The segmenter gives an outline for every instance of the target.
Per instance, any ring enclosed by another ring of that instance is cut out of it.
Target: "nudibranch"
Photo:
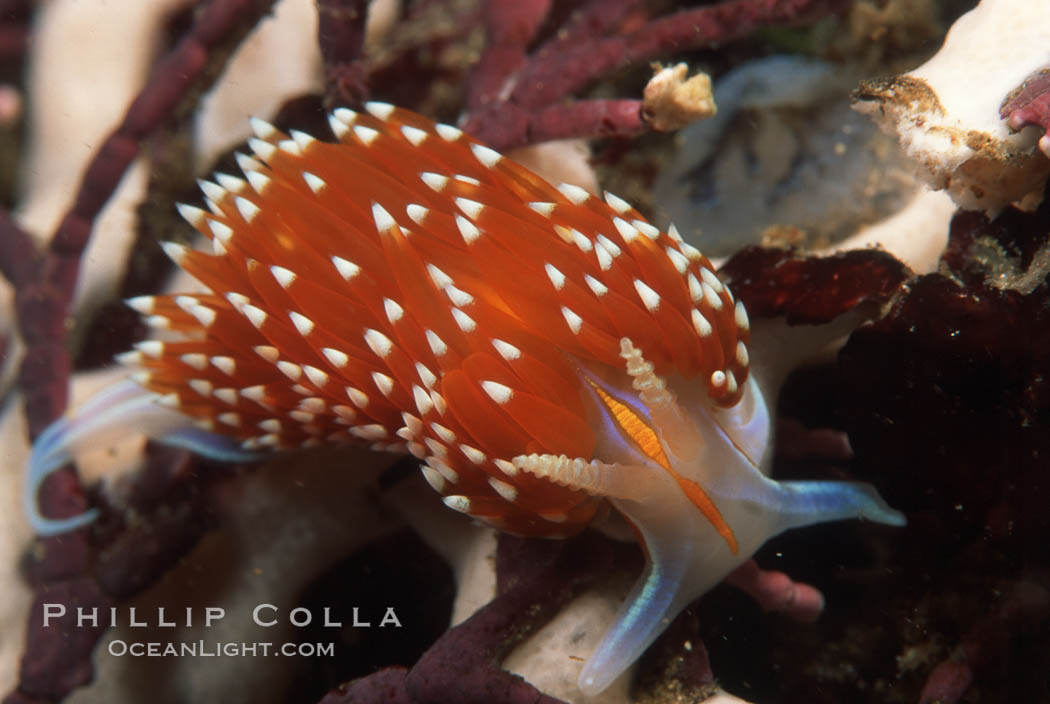
[[[558,537],[579,532],[608,503],[624,516],[643,545],[648,566],[578,679],[583,693],[598,693],[626,670],[679,611],[752,555],[768,538],[790,527],[855,517],[901,526],[904,519],[864,483],[769,480],[771,422],[768,401],[749,373],[749,319],[706,257],[671,228],[661,232],[624,200],[607,193],[603,200],[572,184],[554,185],[449,125],[382,103],[369,103],[362,113],[340,108],[329,117],[335,144],[253,120],[252,156],[238,155],[245,179],[224,174],[201,184],[208,210],[179,204],[181,215],[210,241],[210,253],[168,242],[164,250],[211,293],[133,298],[129,304],[169,338],[146,341],[118,358],[136,371],[69,419],[59,421],[40,437],[33,451],[26,500],[35,529],[45,535],[80,527],[93,516],[46,520],[35,506],[40,481],[86,445],[131,428],[213,457],[233,459],[329,443],[356,443],[419,457],[423,476],[449,507],[512,534]]]

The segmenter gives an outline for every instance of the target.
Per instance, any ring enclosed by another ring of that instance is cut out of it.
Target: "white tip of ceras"
[[[235,198],[235,205],[239,213],[246,223],[251,223],[259,213],[260,209],[255,203],[243,197],[239,196]]]
[[[290,311],[289,317],[299,333],[304,337],[310,336],[315,326],[314,322],[305,316],[295,311]]]
[[[665,252],[677,271],[684,276],[687,273],[689,265],[689,260],[680,252],[671,246],[666,246]]]
[[[246,174],[250,171],[256,171],[264,168],[264,164],[257,160],[242,152],[235,152],[235,158],[236,162],[241,170]]]
[[[280,266],[275,265],[270,267],[270,270],[275,279],[283,289],[287,289],[293,284],[297,277],[295,273],[288,269]]]
[[[746,346],[743,341],[738,341],[736,349],[736,361],[741,368],[746,368],[749,364],[749,354]]]
[[[454,306],[461,308],[470,305],[474,302],[474,297],[470,294],[453,285],[449,285],[444,288],[444,291]]]
[[[562,182],[557,186],[557,190],[571,202],[576,205],[580,205],[590,197],[590,193],[584,189],[576,185]]]
[[[217,171],[214,175],[216,182],[223,188],[230,193],[236,194],[241,192],[246,189],[248,185],[245,180],[235,176]]]
[[[640,231],[632,225],[621,218],[615,217],[613,220],[613,224],[625,242],[631,243],[640,235]]]
[[[484,392],[494,401],[498,404],[503,405],[510,401],[513,396],[513,389],[503,384],[493,381],[482,381],[481,386]]]
[[[738,329],[746,331],[749,330],[749,320],[743,302],[737,301],[735,307],[735,319]]]
[[[348,127],[354,124],[358,116],[358,113],[348,108],[338,108],[333,111],[332,116],[337,120]]]
[[[290,130],[289,135],[302,153],[305,153],[317,140],[313,136],[298,130]]]
[[[173,299],[176,305],[182,310],[188,314],[193,306],[199,305],[199,301],[195,297],[187,295],[178,295]]]
[[[484,208],[482,203],[469,199],[460,197],[455,199],[456,206],[472,220],[476,220],[480,215]]]
[[[408,125],[404,125],[400,128],[402,134],[409,143],[418,148],[426,139],[430,135],[425,131]]]
[[[421,362],[415,362],[415,368],[420,379],[427,388],[430,389],[436,384],[438,380],[436,375],[425,365]]]
[[[215,321],[217,317],[217,313],[213,310],[202,305],[197,305],[192,307],[189,311],[191,315],[198,320],[201,325],[206,328],[211,326]]]
[[[699,337],[704,338],[709,337],[713,332],[713,328],[709,321],[705,318],[699,310],[694,308],[691,313],[691,317],[693,325]]]
[[[566,280],[565,275],[558,269],[549,263],[545,263],[545,270],[554,288],[559,291],[564,287]]]
[[[705,281],[701,285],[704,297],[709,306],[716,311],[721,309],[723,304],[719,295],[715,292],[714,288]]]
[[[258,171],[246,171],[246,178],[258,195],[263,195],[265,191],[271,182],[269,177]]]
[[[155,308],[155,296],[142,295],[130,298],[124,301],[126,305],[141,314],[146,315],[152,314]]]
[[[184,364],[198,371],[203,371],[207,369],[208,365],[208,357],[202,353],[188,353],[180,355],[179,360]]]
[[[181,265],[188,253],[189,248],[184,245],[178,243],[167,241],[161,241],[160,245],[165,254],[177,265]]]
[[[639,231],[651,240],[658,240],[661,234],[659,229],[644,220],[634,219],[631,224]]]
[[[206,398],[210,396],[214,388],[213,384],[209,381],[205,379],[192,379],[188,381],[188,386],[199,395]]]
[[[182,203],[176,203],[175,207],[182,218],[193,227],[198,229],[203,225],[206,214],[204,210],[198,207]]]
[[[372,214],[378,232],[381,234],[393,229],[397,224],[395,220],[385,208],[376,202],[372,202]]]
[[[131,350],[114,355],[114,361],[124,366],[137,367],[145,360],[145,356],[139,351],[135,350]]]
[[[709,269],[705,267],[700,268],[701,277],[714,291],[716,293],[721,293],[724,287],[722,283],[714,273]]]
[[[445,188],[449,180],[447,176],[431,172],[422,172],[420,175],[421,180],[434,191],[439,192]]]
[[[277,148],[288,154],[292,154],[293,157],[302,157],[302,149],[300,149],[298,144],[293,140],[282,140],[277,143]]]
[[[327,373],[320,369],[311,365],[303,365],[302,368],[310,382],[316,387],[320,389],[325,387],[329,380],[329,376]]]
[[[599,234],[596,238],[596,245],[601,245],[610,257],[614,258],[619,257],[622,253],[620,247],[603,235]]]
[[[328,361],[335,367],[340,369],[346,367],[349,362],[349,356],[344,352],[333,348],[325,347],[321,351]]]
[[[473,154],[482,164],[488,168],[493,168],[503,158],[500,153],[490,148],[474,142],[470,147]]]
[[[328,117],[328,122],[329,126],[336,138],[342,140],[349,132],[350,128],[348,124],[340,119],[334,114],[330,114]]]
[[[331,260],[338,272],[344,280],[349,281],[358,275],[361,270],[359,266],[350,261],[338,256],[333,256]]]
[[[373,381],[377,388],[384,396],[389,397],[393,391],[394,385],[394,381],[392,377],[377,371],[371,373]]]
[[[365,110],[375,117],[383,121],[387,121],[396,108],[393,105],[385,102],[375,101],[369,101],[364,104]]]
[[[517,347],[507,342],[500,339],[494,338],[492,341],[493,346],[504,360],[510,362],[519,359],[521,356],[521,350]]]
[[[253,351],[268,362],[276,364],[278,362],[280,355],[280,351],[275,347],[268,345],[258,345],[253,347]]]
[[[475,321],[467,314],[458,308],[453,307],[451,310],[454,320],[463,333],[470,333],[474,331],[477,326]]]
[[[216,204],[221,203],[225,198],[227,194],[227,190],[218,184],[203,179],[197,178],[197,184],[203,193],[208,200]]]
[[[404,316],[404,309],[396,302],[389,298],[384,298],[384,310],[389,322],[393,324],[399,321]]]
[[[158,359],[162,357],[164,352],[165,346],[163,342],[155,340],[140,341],[134,345],[135,349],[151,359]]]
[[[460,495],[451,495],[443,498],[443,503],[450,508],[461,513],[469,513],[471,505],[470,499],[468,497]]]
[[[259,330],[265,323],[269,315],[263,310],[251,304],[242,305],[240,312],[245,315],[252,324]]]
[[[586,236],[578,230],[572,227],[569,231],[574,243],[580,251],[586,253],[591,251],[595,244]]]
[[[435,130],[442,139],[451,142],[458,140],[463,136],[463,132],[460,129],[450,125],[442,123],[435,124]]]
[[[270,143],[257,138],[252,138],[248,140],[248,147],[264,162],[270,162],[277,152],[277,148]]]
[[[226,293],[224,296],[234,309],[240,312],[243,306],[251,303],[251,299],[240,293],[231,291]]]
[[[435,265],[427,263],[426,268],[431,279],[435,286],[440,289],[444,289],[449,286],[454,285],[454,281],[448,275]]]
[[[209,220],[208,223],[209,228],[215,238],[222,242],[224,245],[228,245],[234,235],[234,231],[226,224],[217,220]]]
[[[379,134],[377,130],[361,125],[356,125],[352,127],[353,133],[364,146],[371,146],[374,141],[378,138]]]
[[[608,288],[602,283],[587,273],[584,278],[586,283],[596,297],[601,297],[608,293]]]
[[[582,327],[582,318],[568,307],[562,306],[561,312],[569,328],[573,333],[578,335],[581,331]]]
[[[471,222],[462,216],[457,214],[455,217],[455,222],[465,243],[469,245],[473,243],[480,237],[481,233],[479,229]]]
[[[427,342],[435,356],[440,357],[446,354],[448,350],[447,344],[435,333],[431,330],[425,330],[425,335]]]
[[[516,501],[518,494],[517,489],[512,485],[506,482],[490,476],[488,482],[492,489],[495,491],[505,500],[512,503]]]
[[[406,213],[410,219],[418,225],[422,224],[426,218],[429,212],[428,208],[418,204],[408,204],[406,207]]]
[[[650,312],[655,312],[660,307],[660,297],[658,293],[639,279],[635,279],[633,283],[637,293],[643,303]]]
[[[304,171],[302,174],[303,179],[311,190],[315,195],[320,194],[327,184],[323,179],[310,172]]]
[[[237,366],[235,358],[221,355],[219,356],[213,356],[209,358],[209,362],[228,376],[232,376],[235,374]]]
[[[626,201],[610,192],[606,191],[604,194],[604,198],[607,204],[618,214],[623,215],[631,210],[631,205]]]
[[[369,347],[379,358],[384,359],[390,354],[394,346],[393,342],[385,335],[377,330],[371,328],[366,330],[363,337],[366,343]]]
[[[256,137],[264,140],[272,138],[278,134],[276,128],[268,122],[258,117],[253,116],[249,118],[249,124]]]
[[[536,201],[527,203],[528,207],[534,211],[546,217],[550,217],[553,213],[556,207],[556,204],[552,202],[546,202]]]

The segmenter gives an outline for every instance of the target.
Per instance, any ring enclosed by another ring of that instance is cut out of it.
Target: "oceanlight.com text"
[[[287,642],[283,643],[261,642],[226,642],[201,640],[181,643],[148,641],[144,642],[115,639],[108,644],[107,652],[116,657],[334,657],[334,643],[301,643]]]

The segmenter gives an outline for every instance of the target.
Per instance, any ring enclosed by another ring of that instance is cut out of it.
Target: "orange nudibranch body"
[[[254,152],[264,163],[242,159],[248,181],[227,177],[205,187],[211,212],[180,206],[187,219],[213,243],[211,254],[168,245],[179,265],[211,289],[212,295],[154,297],[134,303],[188,339],[133,356],[142,384],[210,430],[239,438],[248,449],[363,441],[378,449],[411,452],[427,462],[426,478],[453,506],[505,530],[532,535],[571,535],[590,521],[599,503],[592,497],[514,468],[514,457],[537,454],[592,459],[595,445],[581,368],[608,367],[623,373],[620,338],[629,338],[659,373],[701,379],[715,403],[733,405],[747,376],[747,325],[740,326],[735,303],[702,254],[676,237],[658,231],[615,196],[601,200],[572,185],[553,186],[450,126],[437,125],[409,111],[372,105],[371,114],[337,110],[331,123],[341,142],[328,144],[295,132],[290,137],[258,122]]]
[[[177,342],[144,341],[119,358],[136,369],[131,379],[148,393],[124,387],[95,402],[91,420],[61,421],[40,438],[31,463],[27,508],[41,534],[77,527],[79,518],[56,522],[38,516],[34,487],[82,441],[119,424],[140,424],[153,435],[217,457],[335,443],[364,443],[376,449],[411,453],[423,460],[422,473],[448,506],[508,532],[562,537],[580,531],[607,500],[630,521],[645,545],[649,567],[580,677],[583,691],[597,693],[628,668],[675,614],[786,527],[859,516],[896,524],[903,520],[866,485],[823,482],[777,483],[767,478],[770,426],[766,399],[749,376],[749,318],[702,254],[671,229],[663,233],[616,195],[599,198],[569,183],[555,186],[458,130],[384,103],[369,103],[365,113],[337,109],[329,119],[338,142],[327,143],[254,120],[253,157],[239,156],[245,179],[222,174],[203,184],[208,210],[180,204],[180,213],[212,243],[210,253],[167,243],[167,254],[212,292],[205,294],[141,297],[129,301],[153,325],[182,335]]]

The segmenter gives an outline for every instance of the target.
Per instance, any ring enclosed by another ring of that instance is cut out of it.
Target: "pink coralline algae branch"
[[[683,10],[654,19],[646,18],[641,0],[588,0],[571,16],[562,29],[533,51],[528,51],[550,9],[550,0],[495,0],[486,4],[484,19],[490,43],[474,69],[468,89],[465,129],[498,150],[554,139],[596,136],[633,136],[648,130],[640,100],[574,100],[563,106],[560,102],[593,82],[624,67],[687,50],[712,47],[747,35],[764,26],[788,25],[820,17],[849,5],[848,0],[733,0],[706,7]]]

